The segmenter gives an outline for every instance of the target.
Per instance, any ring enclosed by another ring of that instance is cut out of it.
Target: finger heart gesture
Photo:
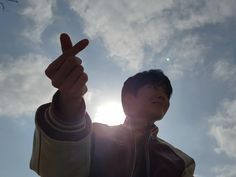
[[[70,38],[68,34],[63,33],[60,37],[61,47],[62,51],[62,55],[57,58],[56,60],[51,63],[45,71],[45,74],[51,79],[52,85],[60,90],[61,94],[66,95],[69,97],[75,97],[82,96],[86,93],[87,89],[86,85],[85,85],[88,79],[87,75],[84,71],[84,69],[82,65],[82,60],[74,56],[77,54],[85,48],[86,48],[89,43],[88,39],[84,39],[80,41],[73,46]]]

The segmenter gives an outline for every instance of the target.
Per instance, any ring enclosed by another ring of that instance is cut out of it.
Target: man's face
[[[159,120],[163,118],[169,107],[169,99],[167,94],[163,88],[150,85],[146,85],[141,87],[138,91],[136,95],[129,95],[128,108],[128,116],[129,116],[136,119],[145,119],[145,121],[156,122],[154,121]]]

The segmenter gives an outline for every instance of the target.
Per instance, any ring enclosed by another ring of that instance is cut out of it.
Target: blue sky
[[[5,10],[0,10],[0,92],[0,136],[1,140],[0,149],[0,176],[9,177],[32,177],[37,176],[33,171],[29,170],[29,161],[31,154],[34,125],[34,113],[38,106],[51,100],[52,95],[55,91],[50,82],[44,74],[47,65],[60,54],[59,33],[66,32],[71,35],[73,42],[86,38],[90,39],[90,44],[79,56],[83,61],[84,67],[89,77],[88,86],[89,90],[86,96],[87,109],[94,121],[100,121],[111,124],[122,123],[123,116],[121,112],[120,97],[120,91],[124,80],[129,76],[139,71],[155,68],[161,68],[171,79],[174,91],[169,111],[163,120],[157,123],[160,130],[158,135],[192,156],[197,163],[195,177],[236,177],[236,49],[236,0],[230,0],[174,0],[146,0],[108,0],[72,0],[68,1],[58,0],[43,0],[39,1],[27,0],[16,3],[1,0],[5,5]],[[104,109],[113,111],[104,113]]]

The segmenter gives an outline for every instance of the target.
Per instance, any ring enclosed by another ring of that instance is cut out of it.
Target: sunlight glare
[[[166,61],[169,62],[170,62],[170,58],[166,58]]]
[[[112,101],[104,104],[102,104],[97,107],[94,119],[94,122],[105,123],[103,124],[112,125],[118,125],[123,123],[125,118],[125,115],[122,108],[122,105],[114,101]]]

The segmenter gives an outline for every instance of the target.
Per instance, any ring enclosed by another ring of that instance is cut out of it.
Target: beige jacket
[[[155,126],[146,131],[140,141],[135,134],[134,130],[130,124],[126,122],[118,126],[109,126],[97,123],[92,124],[88,115],[84,114],[82,121],[72,124],[67,124],[59,120],[53,110],[49,103],[39,107],[36,113],[36,128],[34,138],[33,149],[30,167],[42,177],[135,177],[142,175],[142,177],[193,177],[195,165],[194,160],[183,152],[157,137],[157,127]]]

